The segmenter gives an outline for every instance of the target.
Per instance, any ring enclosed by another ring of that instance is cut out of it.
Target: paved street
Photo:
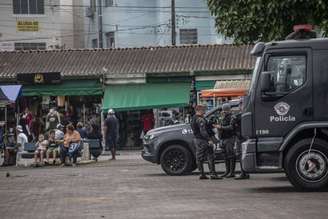
[[[82,165],[76,168],[69,167],[65,168],[56,167],[38,168],[0,168],[0,215],[1,219],[10,218],[29,218],[33,219],[56,218],[112,218],[116,219],[123,218],[143,219],[152,218],[246,218],[253,219],[258,218],[262,219],[269,218],[327,218],[328,212],[328,193],[296,193],[283,174],[257,175],[252,177],[249,181],[236,181],[229,179],[218,181],[199,181],[196,175],[177,177],[165,176],[159,166],[151,164],[141,159],[138,152],[122,152],[117,161],[101,161],[95,164]],[[10,172],[10,177],[6,177],[6,172]]]

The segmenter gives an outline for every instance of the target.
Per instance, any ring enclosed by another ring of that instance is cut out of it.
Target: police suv
[[[161,164],[162,169],[169,175],[182,175],[190,173],[196,169],[195,152],[195,146],[193,143],[194,136],[190,124],[179,124],[158,128],[151,130],[144,136],[143,143],[144,148],[142,151],[142,157],[147,161],[158,164]],[[205,118],[210,121],[215,122],[219,120],[222,107],[221,105],[205,114]],[[215,152],[216,161],[223,161],[223,155],[221,150],[217,145]],[[230,102],[233,111],[237,112],[239,109],[240,100],[235,100]]]
[[[254,70],[251,86],[244,103],[244,109],[241,121],[242,125],[242,135],[248,139],[242,146],[242,164],[245,171],[251,173],[263,173],[285,171],[289,180],[296,188],[301,189],[315,190],[327,187],[328,183],[328,39],[305,39],[301,39],[266,43],[257,43],[253,49],[252,55],[257,57],[256,66]],[[296,31],[305,34],[312,31],[305,26]]]

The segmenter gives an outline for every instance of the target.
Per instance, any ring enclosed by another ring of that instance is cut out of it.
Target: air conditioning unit
[[[86,17],[93,18],[95,13],[95,12],[94,8],[88,7],[86,7]]]

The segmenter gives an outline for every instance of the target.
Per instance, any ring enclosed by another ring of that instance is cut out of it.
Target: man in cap
[[[217,174],[215,170],[214,153],[212,145],[213,145],[213,142],[208,132],[208,125],[206,119],[204,118],[205,110],[205,106],[199,105],[197,105],[195,109],[196,113],[192,120],[191,125],[194,135],[195,136],[194,143],[196,147],[196,160],[198,168],[201,174],[200,179],[210,179],[205,175],[203,164],[207,159],[210,171],[210,178],[213,179],[221,179],[223,178],[217,176]]]
[[[222,113],[221,111],[222,116],[221,123],[219,127],[220,135],[220,139],[222,139],[223,143],[223,149],[225,153],[225,158],[226,172],[221,176],[224,177],[230,178],[235,176],[235,162],[236,162],[234,150],[235,140],[234,122],[230,104],[225,102],[222,106]]]
[[[19,124],[16,128],[17,138],[16,144],[18,149],[18,152],[22,152],[23,150],[24,152],[24,146],[27,142],[28,144],[28,138],[24,132],[23,131],[23,127],[20,125]],[[20,160],[20,158],[19,153],[18,154],[17,152],[16,162],[16,166]]]
[[[112,156],[112,160],[114,160],[116,159],[115,154],[116,156],[116,151],[117,143],[119,136],[119,124],[118,120],[115,115],[115,111],[113,109],[109,109],[108,111],[108,115],[105,121],[104,128],[105,140],[106,144],[106,148],[107,148],[112,151],[111,152]]]

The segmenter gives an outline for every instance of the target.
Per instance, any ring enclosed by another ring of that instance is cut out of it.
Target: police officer
[[[240,167],[241,171],[240,175],[235,177],[235,180],[250,179],[249,174],[245,173],[242,167],[241,158],[242,153],[241,150],[241,145],[244,139],[243,138],[241,134],[241,113],[238,113],[238,114],[234,116],[234,128],[236,136],[236,146],[237,148],[236,153],[236,157],[239,158],[240,163]]]
[[[221,123],[219,127],[218,126],[220,133],[220,139],[222,140],[223,148],[225,155],[225,160],[226,170],[224,174],[221,176],[224,177],[231,178],[235,176],[235,164],[236,160],[234,150],[235,140],[234,125],[233,116],[231,111],[231,107],[229,103],[224,103],[222,106],[222,114]]]
[[[213,147],[213,139],[212,141],[211,136],[208,132],[208,124],[204,117],[205,111],[205,106],[199,105],[197,105],[195,109],[196,113],[193,118],[191,123],[191,127],[195,136],[194,143],[196,146],[196,160],[198,168],[201,174],[200,179],[210,179],[205,175],[203,164],[207,159],[210,172],[210,178],[213,179],[222,179],[222,178],[218,176],[215,170],[214,154]]]

